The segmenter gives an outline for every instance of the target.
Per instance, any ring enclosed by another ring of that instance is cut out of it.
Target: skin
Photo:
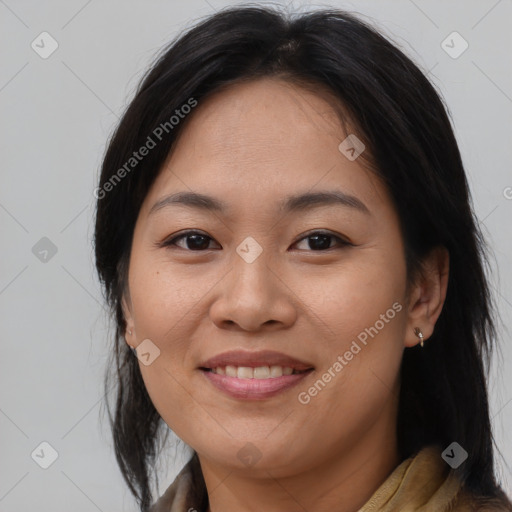
[[[363,166],[362,158],[350,162],[337,148],[346,136],[326,94],[315,93],[278,79],[268,78],[231,86],[200,103],[189,117],[174,149],[144,201],[135,227],[129,270],[129,293],[123,302],[127,323],[126,342],[134,348],[148,338],[161,352],[150,365],[139,365],[153,404],[169,427],[198,453],[210,500],[210,512],[335,510],[342,512],[357,511],[400,462],[395,435],[399,387],[399,369],[404,349],[420,343],[413,327],[419,327],[428,341],[445,299],[448,274],[448,254],[437,248],[424,260],[425,271],[412,283],[407,282],[403,241],[396,212],[383,183]],[[261,401],[233,399],[214,388],[197,367],[213,355],[235,349],[280,351],[311,364],[316,370],[294,388]],[[397,302],[403,307],[308,404],[299,403],[298,394],[308,390],[350,347],[358,334],[374,324]],[[334,189],[353,195],[368,207],[368,214],[344,205],[322,205],[283,215],[278,204],[291,194]],[[182,205],[169,205],[150,214],[151,207],[161,198],[178,191],[198,191],[228,203],[224,214]],[[209,238],[203,239],[206,250],[195,250],[185,237],[164,248],[160,243],[187,229],[199,230]],[[247,263],[235,250],[248,235],[255,239],[263,250],[255,262]],[[329,249],[315,250],[314,242],[305,236],[318,229],[333,235],[326,243]],[[249,465],[236,454],[250,441],[250,450],[261,458]],[[338,245],[336,235],[353,245]]]

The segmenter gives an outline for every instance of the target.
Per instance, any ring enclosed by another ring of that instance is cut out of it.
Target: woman
[[[148,73],[114,133],[105,156],[98,190],[95,242],[97,268],[116,321],[115,374],[118,400],[110,414],[117,458],[124,477],[144,512],[152,505],[151,472],[159,450],[159,433],[166,425],[194,451],[190,460],[151,511],[164,511],[412,511],[512,510],[512,505],[496,481],[484,362],[488,363],[495,336],[491,298],[483,270],[484,246],[471,205],[461,157],[444,106],[431,84],[412,62],[372,28],[343,11],[319,11],[291,18],[270,8],[233,8],[214,15],[174,41]]]

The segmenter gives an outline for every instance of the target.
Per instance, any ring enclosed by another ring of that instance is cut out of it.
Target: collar
[[[358,512],[413,512],[449,512],[466,511],[470,501],[466,493],[461,493],[461,483],[456,475],[441,458],[441,449],[436,444],[422,448],[416,455],[405,460],[397,466]],[[208,497],[197,453],[192,457],[158,501],[150,508],[150,512],[206,512],[208,505]]]

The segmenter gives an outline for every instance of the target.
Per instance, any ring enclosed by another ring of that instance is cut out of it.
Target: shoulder
[[[512,512],[512,504],[505,494],[501,497],[497,497],[477,496],[463,489],[459,494],[449,510],[449,512]]]
[[[199,511],[206,510],[207,506],[208,497],[197,454],[195,452],[193,456],[178,474],[172,483],[165,492],[150,508],[148,512],[187,512],[192,510]]]
[[[186,510],[187,500],[187,496],[192,485],[192,474],[189,463],[181,470],[172,483],[166,490],[162,496],[150,507],[149,512],[168,512],[172,510]]]

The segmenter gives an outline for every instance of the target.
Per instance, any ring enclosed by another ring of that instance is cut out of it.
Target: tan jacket
[[[404,460],[389,476],[374,493],[369,500],[358,512],[512,512],[512,507],[503,501],[480,498],[473,498],[462,488],[458,479],[441,457],[441,450],[433,445],[423,449],[414,457]],[[185,466],[159,500],[151,507],[150,512],[206,512],[206,508],[200,504],[207,502],[207,494],[198,459],[196,454]]]

